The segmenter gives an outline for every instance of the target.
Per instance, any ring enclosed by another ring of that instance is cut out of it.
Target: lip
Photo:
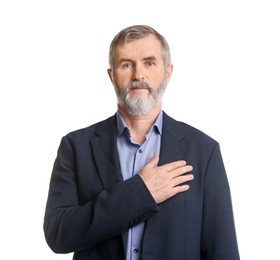
[[[149,91],[147,88],[143,87],[139,87],[135,88],[132,88],[131,91]]]
[[[142,89],[149,90],[145,87],[136,87],[138,88],[133,88],[130,90],[135,90]]]
[[[147,87],[143,86],[137,86],[139,87],[134,87],[130,89],[132,90],[149,90]]]

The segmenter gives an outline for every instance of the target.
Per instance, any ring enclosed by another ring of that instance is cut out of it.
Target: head
[[[161,103],[164,92],[172,73],[172,67],[169,47],[165,38],[152,28],[148,26],[140,25],[136,25],[124,29],[115,36],[110,46],[109,57],[109,61],[110,69],[108,69],[108,73],[113,84],[117,95],[119,109],[125,110],[128,114],[137,116],[148,114],[153,108],[161,106]]]
[[[114,71],[115,54],[116,48],[130,42],[145,38],[146,37],[152,35],[160,42],[161,46],[162,57],[166,68],[171,64],[171,58],[170,49],[168,44],[165,38],[154,29],[151,27],[144,25],[134,25],[136,26],[131,26],[124,29],[117,34],[112,41],[110,46],[109,53],[109,61],[110,69]]]

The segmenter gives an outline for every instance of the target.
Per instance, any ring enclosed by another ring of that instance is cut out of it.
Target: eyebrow
[[[120,62],[118,63],[129,62],[133,63],[134,61],[132,59],[126,58],[122,58],[118,61]]]
[[[145,61],[155,61],[156,59],[156,57],[154,56],[149,56],[142,59]]]
[[[125,62],[129,62],[133,63],[135,61],[129,58],[122,58],[118,61],[121,63]],[[154,56],[149,56],[142,59],[145,61],[155,61],[156,59],[156,57]]]

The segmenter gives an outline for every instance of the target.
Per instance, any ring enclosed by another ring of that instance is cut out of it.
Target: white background
[[[38,1],[21,1],[0,1],[0,109],[1,117],[0,152],[1,168],[0,197],[1,213],[0,218],[1,258],[10,259],[71,259],[71,255],[55,255],[45,243],[42,226],[50,175],[61,137],[70,131],[87,126],[111,115],[116,111],[115,94],[106,72],[109,43],[115,34],[125,27],[135,24],[149,24],[167,38],[171,48],[174,72],[164,99],[164,110],[170,115],[202,130],[220,142],[231,188],[241,258],[245,260],[272,259],[279,257],[279,169],[280,129],[279,125],[280,49],[280,8],[277,0],[193,1],[113,1]]]

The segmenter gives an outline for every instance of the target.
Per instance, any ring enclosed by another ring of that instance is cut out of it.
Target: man
[[[47,242],[53,251],[59,253],[75,252],[74,259],[105,259],[198,260],[202,259],[213,260],[234,260],[239,259],[229,187],[218,143],[200,131],[186,124],[176,121],[161,110],[163,94],[172,74],[172,67],[169,48],[165,38],[149,26],[132,26],[125,29],[115,36],[110,47],[108,73],[116,92],[118,103],[118,111],[114,116],[86,128],[71,133],[62,138],[52,174],[44,222],[44,229]]]

